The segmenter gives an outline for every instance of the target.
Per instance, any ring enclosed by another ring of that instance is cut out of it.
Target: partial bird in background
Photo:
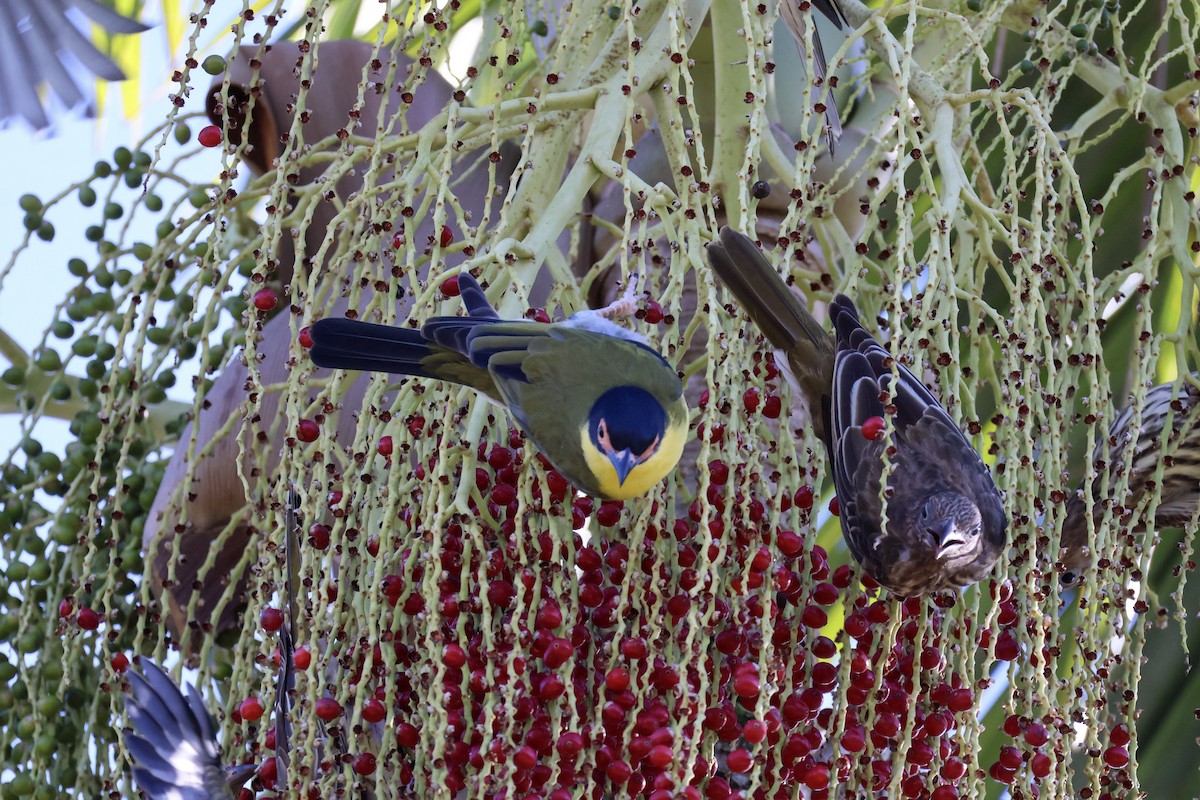
[[[38,131],[50,125],[40,92],[48,86],[68,109],[86,102],[87,96],[72,73],[80,65],[97,78],[109,81],[123,81],[126,76],[113,60],[99,51],[68,12],[71,7],[79,10],[92,22],[113,34],[134,34],[148,30],[147,26],[119,14],[109,7],[94,0],[0,0],[0,122],[19,115]]]
[[[564,477],[583,491],[608,499],[627,499],[647,493],[676,466],[687,438],[688,412],[679,375],[642,337],[608,320],[605,311],[583,311],[562,322],[549,324],[500,318],[477,282],[465,271],[458,278],[458,288],[469,315],[431,318],[418,330],[333,318],[317,321],[311,328],[310,359],[320,367],[374,371],[443,380],[469,386],[506,408],[519,426]],[[631,299],[622,304],[628,311]]]
[[[1131,405],[1124,408],[1109,427],[1107,460],[1102,449],[1094,457],[1097,476],[1092,485],[1094,527],[1103,524],[1103,495],[1106,486],[1113,487],[1121,475],[1127,474],[1128,488],[1123,498],[1111,498],[1119,507],[1113,510],[1115,518],[1124,518],[1143,508],[1148,496],[1157,492],[1160,500],[1154,511],[1154,527],[1159,528],[1182,528],[1192,524],[1200,497],[1200,388],[1185,380],[1182,384],[1168,383],[1156,385],[1147,392],[1137,431],[1133,429],[1136,409]],[[1060,541],[1061,555],[1059,565],[1063,587],[1080,584],[1094,562],[1088,527],[1085,487],[1081,485],[1068,499]],[[1144,520],[1134,519],[1132,529],[1141,533],[1147,528]],[[1161,479],[1155,480],[1160,463],[1162,467]]]
[[[142,673],[131,671],[129,677],[131,692],[127,702],[133,732],[126,735],[125,744],[134,760],[134,778],[149,800],[231,800],[256,770],[255,764],[224,767],[221,762],[215,724],[196,689],[188,684],[186,696],[164,671],[148,659],[142,658],[140,662]]]
[[[830,154],[834,152],[842,133],[841,121],[828,76],[827,64],[823,46],[818,31],[814,30],[812,35],[814,72],[813,79],[821,88],[816,94],[816,103],[823,105]],[[809,10],[800,8],[810,4],[801,0],[779,0],[779,15],[794,39],[802,61],[806,55],[805,32]],[[811,7],[816,9],[839,30],[849,25],[839,0],[813,0]]]
[[[827,447],[832,464],[843,534],[855,558],[876,581],[898,594],[912,596],[973,584],[988,575],[1006,544],[1006,520],[1000,495],[977,452],[925,386],[872,338],[862,326],[853,302],[838,294],[829,307],[835,335],[831,337],[801,303],[750,238],[724,227],[717,240],[705,248],[710,266],[771,343],[787,355],[783,361],[790,380],[807,401],[815,430]],[[885,522],[882,480],[885,461],[890,463]],[[884,437],[884,415],[891,415],[892,437]]]

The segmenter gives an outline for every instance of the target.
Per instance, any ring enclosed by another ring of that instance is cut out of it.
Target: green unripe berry
[[[57,402],[66,402],[72,397],[72,391],[70,385],[64,381],[59,380],[52,383],[49,392],[51,399]]]
[[[109,201],[104,207],[103,214],[106,219],[115,220],[121,218],[124,212],[123,207],[118,203]]]
[[[62,366],[61,358],[57,351],[47,349],[38,354],[35,362],[37,366],[42,372],[49,373],[57,372]]]
[[[164,390],[156,384],[151,383],[142,388],[142,398],[145,403],[149,405],[155,405],[163,402],[166,398],[166,394]]]
[[[114,273],[114,277],[118,286],[127,287],[132,279],[133,274],[129,269],[121,268]]]
[[[548,34],[548,28],[547,23],[543,20],[540,19],[535,21],[531,27],[532,33],[539,36],[544,36]]]
[[[92,276],[98,286],[105,289],[111,288],[115,281],[111,273],[103,266],[98,266]]]
[[[133,164],[140,169],[144,169],[150,166],[152,162],[152,158],[151,154],[144,151],[139,150],[134,153],[133,160]]]
[[[101,292],[93,295],[91,299],[93,307],[97,312],[102,313],[112,311],[115,307],[115,300],[111,294],[107,292]]]
[[[13,387],[18,387],[24,384],[26,376],[23,368],[16,366],[10,366],[0,374],[0,379],[6,384]]]
[[[103,238],[104,232],[104,227],[97,225],[90,225],[85,230],[85,238],[91,242],[98,242]]]
[[[94,169],[94,176],[101,178],[106,178],[110,176],[113,170],[111,165],[107,161],[101,160],[96,162]]]
[[[19,206],[23,211],[30,212],[39,212],[43,207],[41,200],[35,195],[31,193],[26,193],[21,195],[18,202]]]
[[[88,274],[88,265],[82,259],[76,258],[71,258],[67,264],[68,270],[71,275],[81,278]]]
[[[155,231],[158,239],[167,239],[175,230],[175,225],[169,220],[162,220],[157,225]]]
[[[152,344],[159,346],[167,344],[170,340],[171,336],[171,332],[165,328],[148,328],[146,335],[146,339]]]
[[[115,356],[116,352],[115,346],[111,342],[101,341],[97,344],[96,353],[98,358],[105,361],[111,360]]]
[[[132,250],[134,257],[141,261],[146,261],[152,256],[152,248],[149,244],[138,242],[133,245]]]
[[[52,223],[48,221],[43,221],[36,232],[37,237],[43,241],[49,242],[54,240],[55,235],[55,229]]]
[[[163,207],[163,200],[157,194],[149,193],[143,199],[143,204],[149,211],[156,212],[160,211]]]
[[[25,215],[23,219],[23,227],[28,231],[33,232],[38,230],[43,223],[43,219],[40,213],[36,212],[30,212]]]
[[[72,344],[71,348],[74,354],[81,357],[90,357],[95,354],[97,342],[97,337],[93,333],[75,340]]]
[[[97,194],[92,187],[85,185],[78,190],[78,199],[81,205],[85,207],[91,207],[97,202]]]
[[[128,148],[123,146],[119,146],[114,150],[113,161],[119,169],[125,170],[131,166],[133,158],[132,152]]]
[[[201,65],[202,69],[208,74],[212,76],[217,76],[226,71],[226,61],[222,56],[214,54],[206,57]]]
[[[70,321],[64,320],[56,320],[51,327],[51,331],[54,336],[59,339],[67,339],[73,336],[75,331],[74,325]]]
[[[51,567],[48,561],[44,558],[37,558],[30,568],[30,578],[37,583],[43,583],[51,577]]]
[[[199,209],[205,207],[211,202],[208,193],[207,188],[202,186],[198,186],[191,189],[188,194],[188,201],[194,208]]]
[[[136,169],[132,169],[124,175],[124,182],[128,188],[135,189],[141,186],[143,182],[145,173]]]
[[[1088,27],[1082,23],[1077,23],[1072,25],[1069,30],[1072,36],[1079,37],[1085,37],[1088,33]]]
[[[186,145],[191,141],[192,137],[189,127],[186,123],[178,123],[174,129],[174,137],[177,143],[181,145]]]

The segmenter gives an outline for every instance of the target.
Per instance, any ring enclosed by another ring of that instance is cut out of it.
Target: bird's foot
[[[605,319],[613,320],[617,318],[629,318],[637,310],[639,293],[636,289],[638,277],[637,273],[631,273],[626,284],[625,292],[619,297],[608,305],[594,312]]]

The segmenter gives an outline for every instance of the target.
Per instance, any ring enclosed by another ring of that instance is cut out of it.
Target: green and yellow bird
[[[627,499],[647,493],[675,468],[687,437],[688,411],[679,374],[638,335],[610,321],[599,311],[584,310],[562,322],[549,324],[501,319],[471,275],[462,272],[457,282],[468,315],[431,318],[418,330],[333,318],[316,321],[311,329],[310,359],[320,367],[375,371],[443,380],[471,387],[506,408],[516,422],[558,471],[582,491],[608,499]]]

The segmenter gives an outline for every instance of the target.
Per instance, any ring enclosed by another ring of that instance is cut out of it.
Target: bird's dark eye
[[[605,420],[601,419],[597,425],[596,434],[596,438],[601,450],[608,452],[613,449]]]
[[[1061,580],[1064,586],[1069,587],[1073,586],[1079,579],[1079,577],[1075,572],[1067,571],[1062,573]]]
[[[932,499],[927,499],[923,507],[922,514],[923,519],[928,520],[932,517],[933,513],[932,503]]]

